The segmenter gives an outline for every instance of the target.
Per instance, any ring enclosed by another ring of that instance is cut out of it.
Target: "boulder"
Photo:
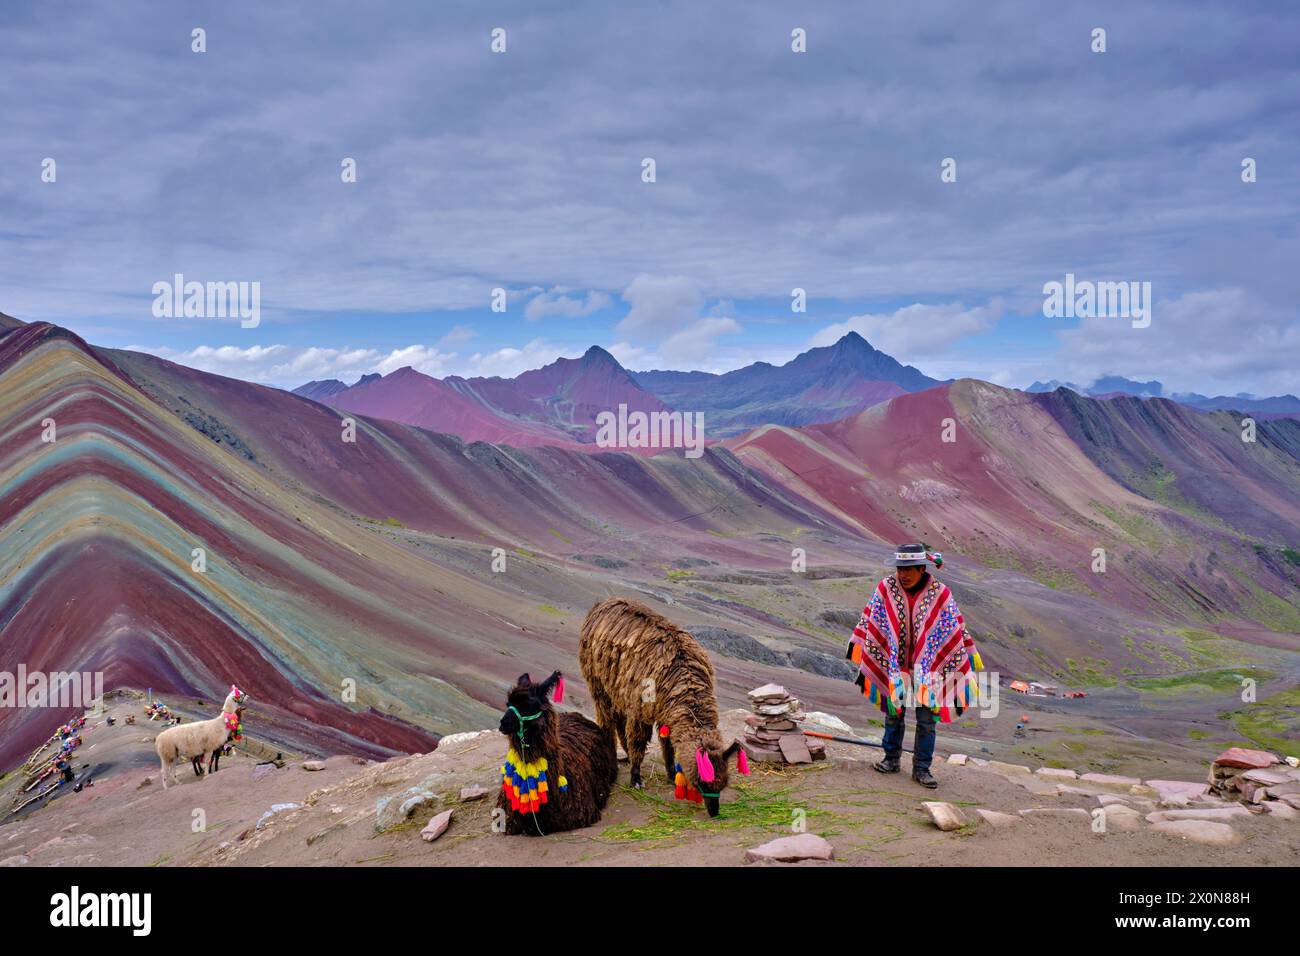
[[[1035,774],[1046,778],[1074,780],[1078,778],[1078,774],[1074,770],[1048,767],[1040,767],[1034,771]]]
[[[988,760],[986,765],[988,769],[1001,774],[1009,776],[1024,775],[1029,775],[1031,772],[1029,767],[1021,765],[1017,765],[995,760]]]
[[[745,858],[746,862],[797,862],[803,860],[814,860],[829,861],[834,859],[834,851],[832,845],[822,837],[811,833],[803,833],[792,836],[782,837],[746,851]]]
[[[1158,811],[1148,814],[1145,819],[1151,823],[1181,820],[1220,821],[1251,816],[1250,811],[1240,804],[1222,808],[1178,809]]]
[[[1272,800],[1265,801],[1263,805],[1266,813],[1277,817],[1284,820],[1293,820],[1300,819],[1300,811],[1280,801]]]
[[[1135,831],[1141,828],[1142,816],[1140,812],[1124,804],[1116,803],[1102,807],[1107,831],[1121,831],[1128,832]]]
[[[1141,787],[1142,783],[1139,779],[1126,776],[1097,773],[1084,773],[1079,779],[1096,787],[1119,793],[1129,793],[1134,792],[1132,788],[1136,786]]]
[[[1028,808],[1019,811],[1020,816],[1028,818],[1054,818],[1076,820],[1074,819],[1090,822],[1092,818],[1087,810],[1080,808]]]
[[[965,826],[968,822],[960,810],[955,806],[946,802],[930,801],[923,801],[922,806],[939,829],[945,831],[953,831]]]
[[[814,729],[826,730],[840,736],[853,736],[853,728],[838,717],[827,713],[814,711],[806,714],[804,718],[804,723]]]
[[[1300,793],[1300,782],[1296,781],[1288,781],[1288,782],[1267,787],[1264,792],[1269,799],[1275,800],[1287,795],[1291,795]]]
[[[486,788],[477,785],[466,787],[461,789],[459,796],[460,802],[468,802],[480,800],[487,796],[488,792]]]
[[[1246,771],[1241,774],[1239,779],[1253,782],[1267,786],[1294,782],[1290,772],[1264,768],[1259,768]]]
[[[946,762],[952,765],[963,766],[967,764],[968,758],[966,754],[953,754],[948,757]]]
[[[1212,846],[1227,847],[1240,842],[1240,837],[1228,824],[1203,820],[1184,819],[1160,821],[1153,824],[1153,830],[1182,838],[1193,842]]]
[[[1200,782],[1171,780],[1147,780],[1144,784],[1155,791],[1158,799],[1162,802],[1178,802],[1183,803],[1202,796],[1208,792],[1208,784]]]
[[[449,826],[453,813],[453,809],[448,809],[432,817],[420,834],[423,840],[431,842],[443,834]]]
[[[985,822],[997,829],[1003,829],[1020,822],[1019,816],[981,808],[976,808],[975,813]]]
[[[376,802],[376,831],[381,832],[402,823],[418,810],[439,800],[432,792],[418,787],[413,787],[400,794],[379,798]]]
[[[1232,768],[1255,769],[1262,769],[1270,767],[1280,762],[1279,758],[1268,752],[1264,751],[1233,747],[1224,751],[1215,758],[1214,765]]]
[[[499,734],[496,730],[489,729],[477,731],[456,733],[444,736],[438,740],[438,748],[451,747],[474,741],[486,736]]]
[[[325,768],[324,762],[317,760],[310,760],[303,763],[303,769],[306,771],[323,771]]]

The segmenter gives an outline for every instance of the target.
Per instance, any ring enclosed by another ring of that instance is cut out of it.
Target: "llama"
[[[741,774],[749,774],[748,761],[739,739],[727,746],[718,730],[718,712],[714,689],[714,673],[707,654],[691,635],[645,605],[624,598],[609,598],[592,606],[582,625],[579,656],[581,669],[594,701],[597,722],[617,735],[629,757],[632,787],[642,788],[641,766],[654,728],[657,724],[666,772],[674,782],[676,797],[704,803],[711,818],[719,815],[721,793],[729,783],[728,762],[734,754]],[[677,761],[686,758],[685,770]]]
[[[499,729],[511,742],[502,771],[502,786],[497,799],[497,807],[506,812],[505,833],[510,834],[542,835],[590,826],[599,820],[617,776],[617,755],[612,735],[579,713],[556,713],[548,697],[554,692],[554,702],[562,702],[564,685],[562,674],[558,670],[540,684],[533,683],[525,672],[510,691]]]
[[[213,719],[172,727],[161,732],[156,739],[155,748],[160,760],[163,789],[167,788],[169,775],[175,784],[173,761],[182,756],[190,758],[197,777],[203,775],[202,761],[214,750],[225,743],[232,734],[238,735],[241,705],[247,702],[247,695],[232,685],[219,716]]]

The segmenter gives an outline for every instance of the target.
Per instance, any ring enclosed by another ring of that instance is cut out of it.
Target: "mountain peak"
[[[621,369],[621,365],[613,355],[599,346],[593,344],[583,355],[580,360],[585,367],[612,366]]]

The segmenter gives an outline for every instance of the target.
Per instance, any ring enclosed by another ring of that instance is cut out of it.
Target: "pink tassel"
[[[558,704],[563,702],[565,687],[565,681],[563,675],[561,675],[557,682],[553,696],[553,701]]]
[[[747,755],[743,748],[738,751],[737,760],[738,768],[742,775],[749,775],[750,771]]]
[[[701,781],[707,783],[714,781],[714,769],[708,756],[704,751],[697,749],[696,756],[698,774]]]

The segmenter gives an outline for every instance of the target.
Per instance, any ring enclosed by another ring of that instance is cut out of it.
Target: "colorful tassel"
[[[737,765],[742,775],[750,775],[749,765],[746,751],[742,748],[738,750],[737,761]]]
[[[972,660],[975,670],[980,671],[984,671],[984,666],[980,655],[977,650],[972,650]]]
[[[561,674],[557,682],[553,696],[553,702],[558,704],[563,702],[565,689],[565,679]]]
[[[714,768],[708,756],[703,750],[697,749],[696,756],[697,770],[701,781],[707,783],[714,781]]]
[[[666,725],[661,725],[659,729],[659,737],[662,739],[667,739],[670,734],[670,728]]]

